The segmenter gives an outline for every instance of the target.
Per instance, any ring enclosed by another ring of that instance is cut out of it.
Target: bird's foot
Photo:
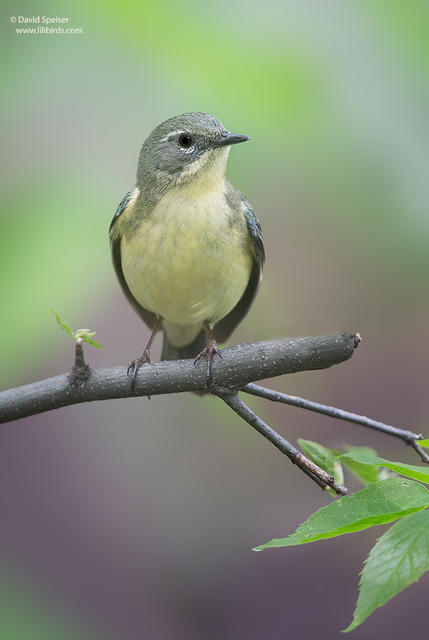
[[[151,363],[150,352],[152,345],[154,339],[157,333],[160,329],[162,324],[162,318],[158,317],[154,326],[151,334],[142,356],[132,361],[128,367],[127,371],[127,375],[131,380],[133,389],[134,388],[137,374],[139,370],[142,365],[147,363]]]
[[[139,370],[142,365],[147,363],[151,363],[150,354],[150,350],[146,349],[142,355],[138,358],[132,361],[128,367],[127,372],[127,376],[131,378],[133,385],[135,381],[137,374]]]
[[[219,349],[215,340],[211,340],[207,346],[197,355],[194,361],[195,365],[201,358],[205,357],[207,363],[206,368],[207,388],[211,387],[210,386],[212,375],[212,362],[215,355],[222,357]]]

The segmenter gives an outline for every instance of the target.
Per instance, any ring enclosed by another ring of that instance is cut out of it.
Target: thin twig
[[[414,442],[410,443],[412,448],[417,452],[420,457],[421,457],[422,461],[429,464],[429,457],[422,447],[418,444],[416,440],[421,439],[423,438],[422,434],[418,434],[418,437]]]
[[[263,421],[240,399],[236,393],[232,394],[222,394],[218,395],[238,415],[272,443],[307,475],[320,486],[324,488],[328,487],[332,489],[339,495],[346,495],[347,489],[341,485],[330,475],[320,468],[300,452],[290,443]]]
[[[411,446],[420,456],[423,462],[429,463],[429,457],[422,447],[418,445],[417,441],[422,438],[422,435],[406,430],[395,427],[370,418],[334,407],[325,405],[302,398],[276,391],[251,383],[250,383],[241,388],[241,391],[270,400],[302,408],[335,418],[355,423],[365,427],[380,431],[401,439],[407,444]]]

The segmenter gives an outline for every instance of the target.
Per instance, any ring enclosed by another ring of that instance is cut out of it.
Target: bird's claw
[[[194,361],[195,365],[201,358],[205,357],[207,362],[206,371],[207,384],[207,388],[209,388],[211,380],[212,374],[212,362],[215,355],[218,355],[221,359],[221,353],[217,346],[216,342],[211,342],[208,346],[203,349],[196,357]]]
[[[136,379],[139,370],[142,365],[151,362],[150,355],[149,353],[145,351],[142,356],[136,359],[131,362],[127,369],[127,375],[132,381],[133,384]]]

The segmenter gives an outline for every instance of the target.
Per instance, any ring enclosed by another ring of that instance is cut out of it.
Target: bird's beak
[[[231,145],[236,144],[247,141],[250,139],[248,136],[239,134],[230,134],[230,133],[213,143],[213,146],[216,147],[230,146]]]

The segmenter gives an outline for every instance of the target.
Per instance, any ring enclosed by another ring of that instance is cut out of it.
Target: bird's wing
[[[110,235],[114,226],[123,212],[124,212],[132,199],[134,192],[135,188],[128,191],[119,204],[112,220],[109,229],[109,235]]]
[[[240,207],[245,218],[249,235],[251,242],[253,258],[251,275],[245,291],[235,307],[220,321],[214,327],[214,334],[217,340],[222,343],[226,341],[236,327],[248,312],[258,290],[262,275],[262,270],[265,258],[265,253],[261,227],[252,207],[242,194],[240,194]]]
[[[126,211],[127,207],[134,205],[134,189],[131,189],[124,197],[120,203],[116,211],[109,228],[109,232],[111,245],[111,251],[112,259],[115,271],[123,291],[129,302],[136,312],[149,327],[153,328],[157,319],[155,314],[147,310],[140,305],[131,292],[126,282],[122,268],[121,251],[121,241],[122,237],[120,233],[116,233],[114,228],[120,216]]]

